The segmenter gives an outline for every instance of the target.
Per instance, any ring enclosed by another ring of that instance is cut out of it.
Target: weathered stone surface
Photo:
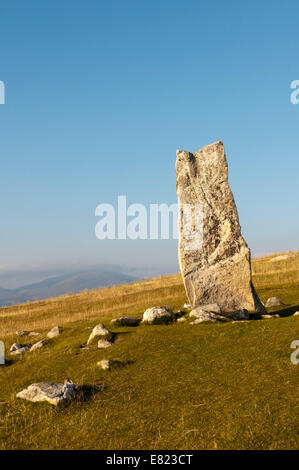
[[[52,338],[56,337],[60,334],[61,330],[59,327],[60,326],[56,326],[52,328],[47,334],[48,339],[49,338]]]
[[[103,349],[104,349],[108,348],[112,346],[112,343],[109,341],[105,339],[100,339],[98,342],[98,348]]]
[[[140,320],[136,318],[130,317],[119,317],[121,318],[116,318],[111,320],[111,324],[114,326],[119,327],[127,326],[132,327],[138,326],[140,322]]]
[[[153,307],[146,310],[143,315],[142,323],[149,324],[167,324],[176,321],[176,317],[172,311],[168,308],[163,306],[159,307]]]
[[[124,364],[120,361],[114,360],[102,360],[97,363],[98,367],[99,365],[102,369],[107,370],[113,368],[119,367],[123,365]]]
[[[222,142],[215,142],[193,154],[182,150],[177,151],[176,171],[177,183],[177,193],[180,211],[180,220],[183,220],[182,214],[186,204],[194,208],[198,205],[202,207],[202,243],[199,236],[197,244],[190,244],[190,232],[185,233],[186,224],[181,223],[179,233],[179,263],[187,294],[192,308],[207,304],[218,304],[222,312],[229,312],[242,309],[246,309],[253,312],[264,312],[264,308],[259,299],[252,284],[251,275],[250,252],[242,236],[235,202],[228,181],[228,170],[224,147]],[[201,228],[196,224],[196,230]]]
[[[26,389],[20,392],[15,395],[19,398],[25,399],[32,402],[42,402],[46,401],[55,406],[70,399],[74,393],[76,389],[77,385],[66,379],[64,383],[46,383],[48,382],[35,383],[31,385]]]
[[[11,347],[10,348],[10,352],[12,352],[22,348],[24,345],[17,343],[13,343]]]
[[[35,343],[31,346],[30,351],[31,352],[41,348],[48,344],[48,340],[45,338],[41,340],[36,343]]]
[[[113,334],[103,325],[105,324],[100,323],[93,328],[92,332],[89,337],[87,344],[89,344],[93,342],[96,338],[101,337],[106,338],[104,339],[110,340],[113,338]]]
[[[279,299],[280,298],[275,297],[272,297],[268,298],[265,304],[266,307],[270,307],[281,306],[285,304]]]
[[[224,317],[218,314],[216,314],[212,312],[206,311],[199,307],[192,310],[189,315],[190,317],[194,317],[197,319],[189,324],[196,324],[204,322],[210,322],[214,323],[220,321],[224,321],[228,320]]]
[[[212,312],[215,313],[221,314],[221,310],[218,304],[207,304],[205,305],[200,305],[199,307],[206,311]]]
[[[23,347],[14,350],[9,353],[12,355],[21,355],[25,353],[31,349],[27,346],[21,346]]]
[[[232,312],[226,313],[224,316],[231,319],[238,321],[239,320],[249,320],[249,314],[248,310],[244,309],[243,309]]]

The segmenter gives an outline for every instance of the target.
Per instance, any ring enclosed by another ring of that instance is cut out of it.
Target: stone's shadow
[[[293,306],[278,310],[272,311],[271,310],[270,314],[274,314],[278,313],[281,317],[286,317],[291,316],[297,311],[299,311],[299,305],[295,306]]]
[[[9,366],[13,364],[15,362],[11,359],[5,359],[5,364],[1,364],[0,367],[0,369],[3,367]]]
[[[104,385],[101,381],[97,381],[93,384],[90,384],[78,385],[76,392],[72,400],[70,401],[77,402],[87,402],[93,399],[96,394],[104,390]]]

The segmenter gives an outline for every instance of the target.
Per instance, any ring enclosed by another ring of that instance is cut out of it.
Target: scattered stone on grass
[[[77,385],[68,379],[66,379],[64,383],[59,383],[43,382],[31,384],[28,388],[23,390],[16,395],[17,397],[33,402],[42,402],[46,401],[55,406],[59,405],[61,403],[69,400],[75,392]]]
[[[186,322],[186,318],[182,316],[183,317],[181,317],[177,319],[177,323],[181,323]]]
[[[172,323],[176,321],[176,317],[174,313],[168,307],[162,306],[160,307],[155,307],[149,308],[144,312],[142,322],[144,324],[154,325],[161,324],[167,324]]]
[[[91,333],[87,342],[87,345],[93,342],[95,338],[101,337],[108,340],[112,340],[114,335],[103,325],[105,324],[100,323],[93,328],[92,333]]]
[[[33,337],[36,336],[40,336],[41,334],[42,333],[31,331],[33,332],[29,332],[28,335],[29,336]]]
[[[299,311],[297,311],[292,315],[295,316],[299,316]]]
[[[31,346],[30,351],[31,352],[41,348],[48,344],[48,340],[45,338],[41,340],[36,343],[35,343]]]
[[[278,314],[272,314],[274,315],[269,314],[265,314],[261,316],[263,320],[264,319],[269,319],[280,318],[280,315]]]
[[[49,338],[53,338],[58,336],[61,332],[61,328],[58,326],[53,327],[47,334],[48,339]]]
[[[206,311],[201,308],[197,307],[190,312],[189,316],[191,317],[195,317],[197,319],[190,323],[191,324],[193,325],[198,324],[204,322],[211,322],[213,323],[221,321],[227,321],[227,318],[218,314],[216,314],[212,312]]]
[[[119,317],[121,318],[116,318],[111,320],[111,324],[114,326],[119,327],[124,327],[128,326],[131,327],[135,327],[139,325],[140,321],[139,319],[131,317]]]
[[[185,303],[183,307],[183,308],[190,309],[191,307],[191,305],[187,303]]]
[[[23,347],[17,349],[10,352],[11,355],[21,355],[25,353],[31,349],[27,346],[23,346]]]
[[[285,305],[279,298],[275,297],[271,297],[269,298],[268,298],[265,304],[266,307],[270,307],[281,306]]]

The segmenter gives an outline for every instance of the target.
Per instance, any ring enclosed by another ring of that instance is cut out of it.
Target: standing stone
[[[228,182],[228,168],[223,143],[215,142],[193,154],[182,150],[177,151],[176,171],[177,183],[177,191],[180,213],[179,242],[179,263],[187,294],[192,308],[207,304],[218,304],[222,312],[229,312],[245,309],[251,312],[265,312],[264,308],[256,293],[251,280],[251,267],[250,252],[245,241],[242,236],[235,201]],[[186,211],[186,207],[192,207],[191,220]],[[195,243],[190,243],[190,237],[191,233],[200,235],[194,236]],[[186,230],[185,220],[189,220],[190,229]],[[196,217],[198,207],[201,215]]]

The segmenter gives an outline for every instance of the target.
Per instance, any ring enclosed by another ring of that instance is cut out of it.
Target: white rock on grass
[[[266,307],[272,307],[285,305],[279,298],[275,297],[272,297],[268,298],[265,304]]]
[[[41,348],[48,344],[48,340],[45,338],[41,340],[36,343],[35,343],[31,346],[30,351],[31,352]]]
[[[10,349],[10,352],[12,352],[22,348],[24,346],[21,344],[17,343],[13,343]]]
[[[299,316],[299,311],[297,311],[292,315],[295,316]]]
[[[139,325],[140,321],[139,319],[131,317],[119,317],[121,318],[116,318],[111,320],[111,324],[114,326],[119,327],[126,327],[124,326],[134,327]]]
[[[119,367],[123,365],[121,361],[113,360],[102,360],[97,363],[98,367],[99,366],[104,370],[110,370],[108,369]]]
[[[70,399],[74,393],[76,389],[77,385],[66,379],[64,383],[57,383],[45,382],[35,383],[31,385],[26,389],[23,390],[16,395],[17,397],[33,402],[42,402],[46,401],[55,406]]]
[[[113,333],[110,332],[104,325],[105,324],[100,323],[93,328],[92,333],[91,333],[87,342],[87,345],[91,343],[95,339],[99,337],[101,337],[105,339],[110,340],[113,338]]]
[[[168,324],[176,321],[176,317],[172,311],[167,307],[162,306],[160,307],[153,307],[146,310],[143,315],[142,323],[145,324],[151,324],[149,325],[158,324]]]
[[[98,342],[98,348],[103,349],[104,349],[108,348],[112,346],[112,343],[109,341],[105,339],[100,339]]]
[[[52,328],[47,334],[48,339],[49,338],[52,338],[56,337],[60,334],[61,330],[59,327],[60,326],[56,326]]]
[[[17,330],[16,333],[17,336],[24,336],[28,335],[28,332],[27,332],[23,330]]]

